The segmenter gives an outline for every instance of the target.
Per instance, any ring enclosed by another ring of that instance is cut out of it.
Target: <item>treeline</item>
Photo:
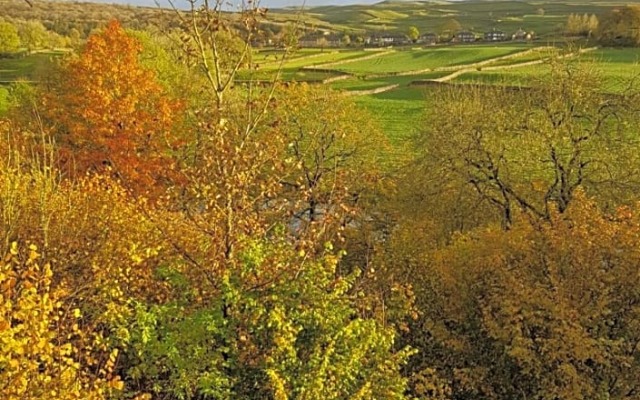
[[[634,5],[627,5],[629,6],[617,7],[599,17],[594,14],[571,14],[567,17],[567,21],[565,27],[565,34],[571,36],[580,36],[597,39],[599,43],[605,46],[640,46],[640,6]]]
[[[65,58],[50,80],[35,87],[21,84],[12,87],[12,103],[0,126],[0,251],[0,392],[6,399],[533,399],[634,399],[640,392],[640,215],[638,211],[640,160],[637,152],[640,94],[631,82],[623,93],[610,94],[591,65],[560,56],[549,64],[552,72],[528,89],[453,86],[433,88],[425,105],[425,122],[411,143],[414,158],[398,168],[385,159],[389,145],[370,117],[347,96],[304,84],[234,85],[234,74],[252,75],[249,40],[262,15],[257,9],[236,15],[229,25],[214,12],[200,12],[167,37],[125,30],[115,21],[91,36],[78,54]]]
[[[7,0],[0,0],[0,16],[9,20],[39,21],[49,30],[63,36],[69,36],[74,28],[85,38],[95,29],[102,27],[110,20],[117,18],[125,26],[132,29],[143,29],[151,27],[163,26],[174,19],[170,12],[156,7],[137,7],[124,5],[83,2],[45,1],[34,1],[30,2]]]

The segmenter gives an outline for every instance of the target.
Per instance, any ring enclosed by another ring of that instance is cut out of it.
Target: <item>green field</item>
[[[328,50],[322,51],[319,49],[313,49],[317,51],[307,53],[301,57],[295,57],[290,59],[286,59],[284,63],[285,68],[292,69],[319,65],[354,59],[372,54],[370,51],[358,50]],[[278,69],[282,63],[281,61],[276,61],[263,64],[262,68],[266,70],[271,70]]]
[[[433,79],[441,77],[447,74],[446,72],[432,72],[417,75],[401,76],[386,76],[371,78],[361,78],[355,77],[348,79],[336,81],[331,84],[332,88],[339,90],[346,90],[350,91],[357,90],[368,90],[393,85],[400,85],[400,91],[414,81],[419,80]]]
[[[397,85],[394,89],[378,94],[357,94],[355,98],[357,104],[370,112],[390,140],[393,146],[392,154],[388,155],[389,163],[394,164],[409,156],[408,144],[412,136],[424,126],[425,92],[428,88],[410,85],[415,81],[439,78],[451,73],[447,71],[435,71],[411,75],[398,75],[398,73],[456,66],[463,69],[466,65],[514,54],[519,62],[527,61],[539,58],[541,54],[535,53],[516,56],[532,46],[524,44],[504,44],[502,45],[476,45],[404,49],[400,49],[371,58],[371,51],[348,51],[321,53],[306,52],[302,57],[295,56],[283,63],[283,79],[301,80],[299,74],[330,74],[332,69],[337,73],[346,72],[354,76],[332,82],[331,87],[337,90],[352,91],[364,91]],[[329,66],[323,66],[324,72],[311,71],[303,68],[322,63],[336,63]]]
[[[471,46],[457,46],[420,49],[408,49],[361,61],[357,61],[342,65],[336,65],[336,69],[341,71],[359,75],[398,73],[456,66],[474,63],[519,52],[527,49],[527,45],[509,45],[495,46],[473,45]]]
[[[424,102],[425,96],[425,89],[417,87],[406,88],[399,90],[394,90],[378,94],[359,97],[356,101],[362,105],[378,117],[384,130],[394,144],[400,144],[414,133],[415,129],[419,127],[416,123],[422,118],[422,114],[426,106]]]
[[[46,53],[39,53],[17,58],[0,58],[0,83],[9,83],[20,79],[24,79],[30,81],[40,81],[47,73],[51,71],[51,64],[54,59],[61,56],[64,53],[54,52],[48,52]]]
[[[591,62],[593,68],[604,82],[605,89],[612,92],[619,91],[626,87],[626,83],[632,78],[640,75],[640,52],[636,49],[600,49],[580,55],[576,60]],[[510,69],[485,71],[476,71],[464,74],[456,78],[453,82],[462,83],[500,84],[519,86],[526,86],[531,84],[539,77],[549,72],[549,65],[544,63],[536,65]]]

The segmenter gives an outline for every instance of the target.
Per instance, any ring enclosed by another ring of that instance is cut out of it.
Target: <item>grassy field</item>
[[[305,53],[305,55],[300,57],[295,57],[286,59],[284,65],[286,69],[294,69],[331,63],[353,59],[355,59],[373,54],[369,51],[359,50],[328,50],[312,49],[315,51]],[[262,64],[261,69],[270,70],[278,69],[281,64],[281,60]]]
[[[582,55],[576,60],[590,62],[591,67],[598,73],[603,81],[606,90],[613,92],[622,90],[630,79],[640,75],[640,52],[636,49],[599,49]],[[456,78],[454,82],[461,83],[500,84],[519,86],[526,86],[532,84],[539,76],[543,75],[549,71],[549,65],[544,63],[536,65],[510,69],[486,71],[476,71],[464,74]]]
[[[387,76],[372,78],[360,78],[356,77],[348,79],[336,81],[331,84],[334,89],[351,91],[356,90],[368,90],[393,85],[399,85],[400,90],[407,87],[410,83],[417,80],[434,79],[446,75],[446,72],[433,72],[424,74],[405,76]]]
[[[527,45],[506,45],[496,46],[475,45],[471,46],[457,46],[420,49],[410,49],[402,50],[375,58],[334,66],[338,70],[359,75],[398,73],[463,65],[483,61],[493,58],[519,52],[527,49]]]
[[[60,57],[63,53],[55,52],[48,52],[46,53],[38,53],[18,58],[0,58],[0,83],[9,83],[21,79],[32,81],[40,81],[51,69],[51,63],[56,57]]]

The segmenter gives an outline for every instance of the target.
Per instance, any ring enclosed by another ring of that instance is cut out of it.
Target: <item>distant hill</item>
[[[333,5],[334,6],[342,6],[360,4],[371,5],[379,2],[382,0],[306,0],[305,8]],[[270,8],[282,8],[293,7],[298,8],[303,5],[303,0],[262,0],[259,6]],[[138,6],[155,6],[156,4],[154,0],[89,0],[93,2],[121,4],[128,4]],[[187,2],[183,0],[177,0],[176,4],[182,7],[186,7]],[[164,7],[169,5],[168,0],[157,0]]]
[[[262,6],[268,7],[267,19],[272,33],[277,33],[287,23],[303,23],[307,31],[322,30],[340,35],[347,34],[361,38],[373,34],[406,34],[410,27],[415,27],[422,33],[450,34],[451,26],[474,33],[479,36],[488,31],[500,30],[509,38],[517,31],[535,32],[535,37],[552,43],[563,39],[567,19],[570,14],[589,14],[602,15],[618,4],[627,4],[628,0],[434,0],[427,1],[413,0],[305,0],[260,0]],[[61,34],[67,34],[72,24],[81,24],[85,34],[111,18],[118,18],[125,26],[140,30],[149,25],[159,26],[158,21],[171,19],[171,15],[158,9],[155,0],[90,0],[93,4],[80,0],[51,1],[47,0],[32,0],[34,6],[30,8],[24,0],[0,0],[0,18],[14,18],[37,19],[46,22],[46,26]],[[187,0],[175,0],[175,6],[186,8]],[[160,7],[169,7],[169,0],[157,0]],[[241,0],[230,0],[229,4],[239,4]],[[301,15],[298,10],[303,3],[305,8]],[[106,3],[125,4],[129,6],[106,4]]]

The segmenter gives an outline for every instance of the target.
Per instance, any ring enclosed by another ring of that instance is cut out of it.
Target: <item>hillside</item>
[[[572,13],[583,14],[602,14],[612,7],[626,2],[583,1],[579,3],[575,2],[537,1],[491,1],[479,0],[452,2],[430,2],[393,0],[370,5],[323,6],[310,8],[305,12],[306,16],[334,26],[336,30],[371,31],[405,33],[411,25],[417,27],[420,32],[440,32],[453,20],[457,21],[463,29],[479,32],[495,29],[512,32],[522,28],[527,31],[534,31],[539,36],[554,37],[566,21],[568,15]],[[291,10],[272,10],[272,16],[285,19],[291,15]]]
[[[494,29],[502,30],[508,33],[521,29],[535,32],[537,36],[552,40],[557,37],[570,14],[602,14],[612,7],[627,2],[583,1],[579,2],[563,1],[498,1],[476,0],[454,2],[395,0],[369,4],[373,0],[353,0],[361,4],[314,6],[335,0],[308,0],[302,14],[295,8],[270,8],[268,20],[278,25],[303,21],[307,28],[329,30],[334,32],[357,33],[369,32],[406,33],[410,26],[416,26],[420,32],[441,32],[451,25],[479,33]],[[33,7],[29,7],[26,2],[14,0],[0,0],[0,17],[42,20],[49,28],[66,35],[69,25],[78,26],[86,35],[98,25],[116,17],[126,26],[139,29],[149,25],[164,25],[172,17],[156,6],[152,0],[114,0],[113,2],[148,5],[144,7],[90,2],[56,2],[40,0],[34,2]],[[264,0],[261,5],[275,7],[293,4],[302,4],[302,0]],[[159,5],[168,7],[168,0],[160,0]],[[178,6],[185,4],[183,0],[174,3]],[[59,26],[62,20],[65,26]]]

